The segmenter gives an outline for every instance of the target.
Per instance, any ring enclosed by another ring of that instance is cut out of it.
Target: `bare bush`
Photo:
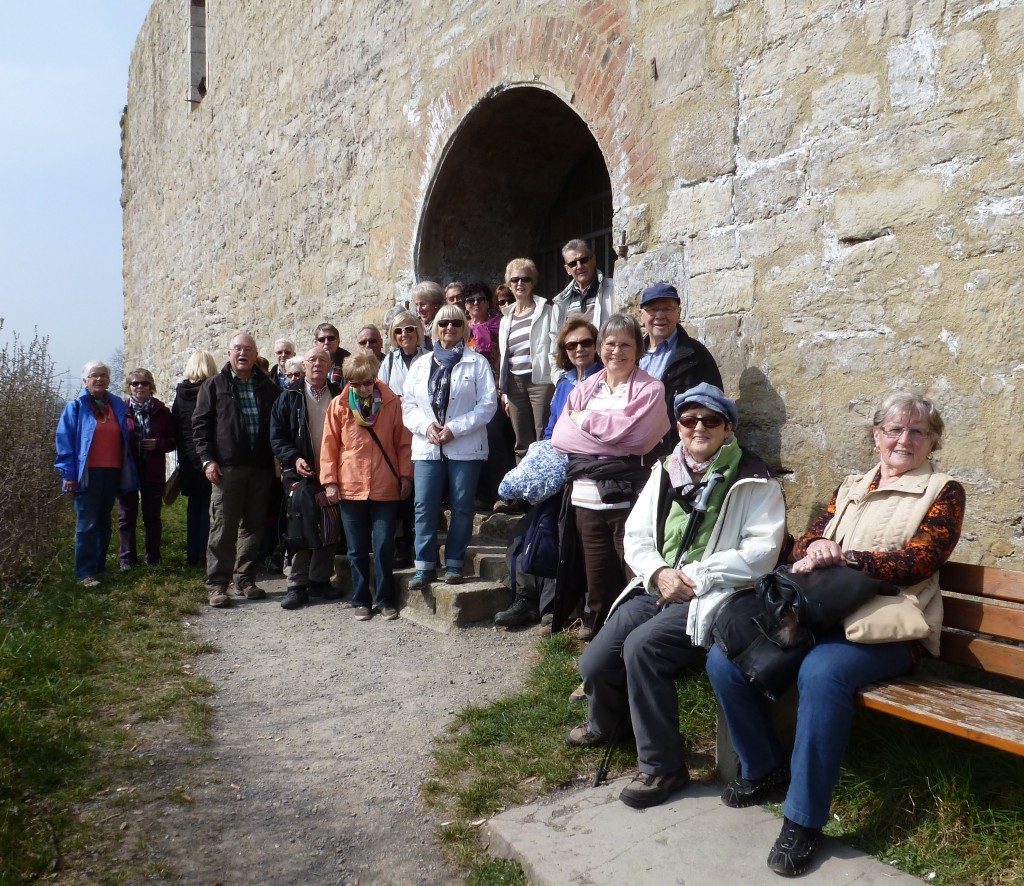
[[[53,469],[55,430],[63,403],[61,387],[55,376],[54,364],[48,353],[49,339],[36,333],[27,345],[16,333],[0,350],[0,505],[0,583],[4,583],[24,572],[50,555],[60,512],[59,484]]]

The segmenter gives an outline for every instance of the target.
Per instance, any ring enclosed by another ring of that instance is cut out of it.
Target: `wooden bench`
[[[939,576],[945,605],[939,662],[976,669],[988,675],[1024,680],[1024,573],[951,562],[944,565]],[[860,705],[1015,754],[1024,756],[1024,684],[1019,683],[1020,696],[993,689],[984,688],[932,673],[927,659],[922,673],[864,687],[856,698]]]
[[[940,580],[943,595],[944,615],[939,660],[924,657],[920,673],[864,687],[856,697],[857,704],[1024,757],[1024,573],[950,562],[941,569]],[[717,761],[720,777],[727,781],[739,776],[739,763],[723,715],[718,709]],[[773,717],[781,740],[791,746],[795,727],[797,699],[794,689],[773,706]],[[1003,687],[986,688],[956,679],[947,673],[963,667],[975,669],[987,675],[978,682],[1003,683]]]

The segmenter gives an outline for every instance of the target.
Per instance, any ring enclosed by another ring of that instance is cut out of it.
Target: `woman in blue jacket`
[[[108,392],[111,371],[103,362],[91,361],[83,369],[83,388],[79,396],[64,407],[57,429],[55,466],[62,476],[62,493],[73,494],[76,519],[75,576],[84,587],[96,587],[103,572],[112,532],[111,512],[118,493],[138,489],[138,480],[133,461],[128,455],[129,435],[126,419],[126,405],[122,399]]]

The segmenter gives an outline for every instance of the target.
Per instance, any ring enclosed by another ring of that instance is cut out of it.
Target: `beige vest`
[[[945,485],[953,479],[949,475],[935,471],[929,461],[917,469],[906,473],[893,484],[873,491],[868,490],[879,469],[877,465],[864,475],[846,477],[837,494],[835,515],[825,528],[824,537],[836,541],[843,550],[866,551],[889,551],[903,547],[915,533]],[[934,656],[938,654],[943,611],[938,572],[925,580],[903,590],[902,596],[923,614],[928,632],[923,636],[904,636],[894,620],[888,625],[890,633],[876,633],[870,628],[889,617],[878,612],[874,600],[866,604],[871,613],[869,626],[865,628],[867,614],[860,609],[844,621],[848,638],[866,642],[900,639],[919,639]],[[851,636],[851,627],[858,624],[859,633]],[[894,602],[877,598],[881,603]]]

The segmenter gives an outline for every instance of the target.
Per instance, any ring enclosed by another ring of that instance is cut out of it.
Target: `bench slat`
[[[915,676],[864,687],[857,695],[857,701],[863,706],[1024,757],[1024,700],[961,683],[922,676]]]
[[[940,570],[940,585],[944,590],[1019,603],[1024,603],[1024,573],[990,567],[951,562],[947,562]]]
[[[1024,678],[1024,649],[946,630],[942,631],[940,656],[942,660],[975,668],[988,672],[1018,679]]]
[[[1024,612],[996,603],[945,596],[943,602],[944,612],[943,625],[962,630],[986,634],[1019,642],[1024,642]]]

